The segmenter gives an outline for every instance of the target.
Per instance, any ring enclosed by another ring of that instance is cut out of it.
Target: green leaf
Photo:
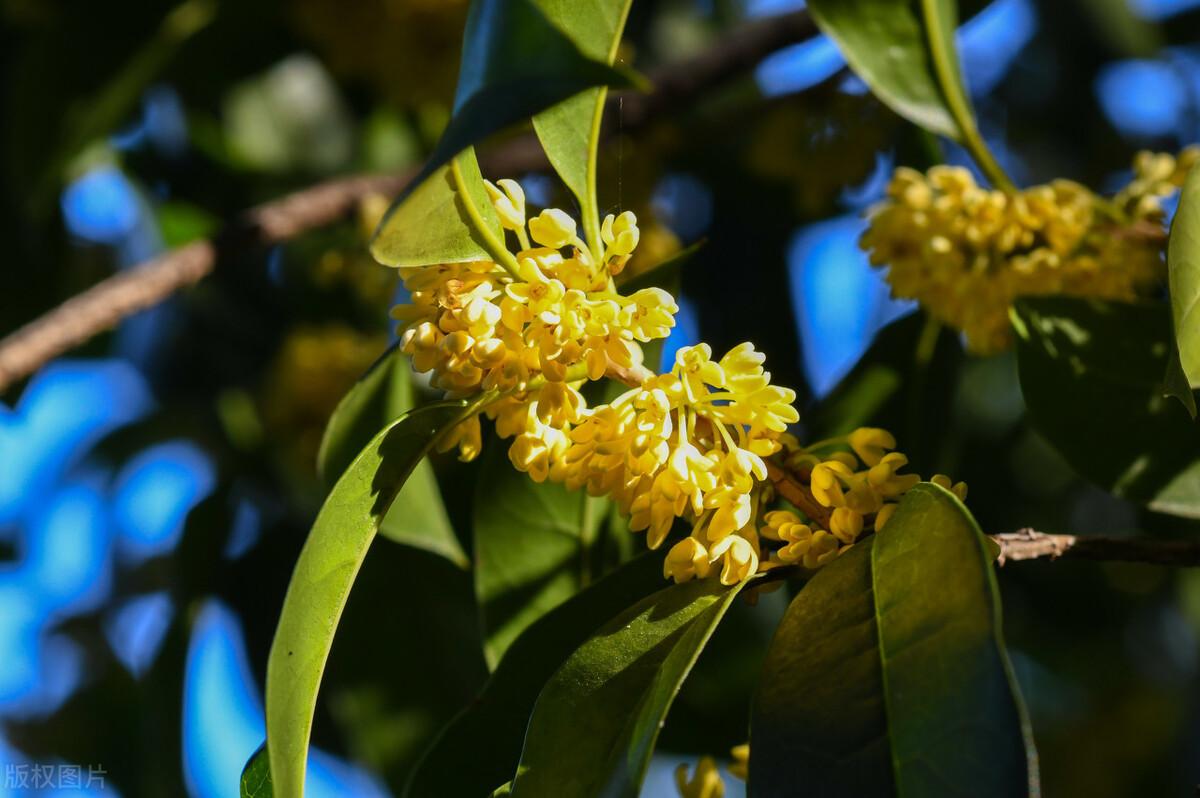
[[[414,404],[411,371],[407,357],[394,344],[370,368],[338,404],[325,430],[318,455],[318,472],[327,483],[340,476],[377,432],[412,408]],[[431,464],[424,460],[416,466],[381,525],[380,534],[395,542],[421,548],[444,557],[465,569],[469,564],[447,515]]]
[[[323,434],[317,457],[318,474],[326,484],[333,484],[371,439],[389,422],[411,409],[413,405],[410,370],[407,358],[399,350],[399,344],[393,344],[370,367],[341,400],[331,415]]]
[[[1180,365],[1191,389],[1200,389],[1200,170],[1192,169],[1180,195],[1179,205],[1172,223],[1168,247],[1169,287]]]
[[[1181,402],[1191,418],[1195,420],[1197,416],[1197,407],[1194,392],[1183,371],[1179,353],[1177,347],[1173,347],[1167,359],[1166,373],[1163,379],[1163,391],[1165,396],[1176,398]]]
[[[485,454],[477,485],[473,519],[476,591],[480,604],[487,662],[494,667],[514,640],[534,621],[576,593],[591,578],[591,547],[608,510],[608,501],[591,497],[583,490],[570,491],[559,483],[546,482],[539,484],[515,469],[507,459],[507,441],[495,440]]]
[[[533,126],[550,162],[563,181],[579,201],[589,242],[598,245],[599,220],[596,193],[596,167],[600,128],[607,91],[605,86],[588,89],[534,116]],[[586,57],[610,65],[614,61],[632,0],[600,0],[583,4],[575,0],[534,0],[548,19],[565,33]]]
[[[869,86],[875,95],[900,115],[926,129],[964,143],[985,173],[999,188],[1012,185],[995,162],[977,130],[970,101],[962,81],[955,43],[957,20],[955,0],[813,0],[807,5],[819,27],[836,42],[851,67]]]
[[[514,777],[526,729],[538,693],[568,656],[587,641],[594,631],[625,609],[663,585],[661,553],[649,552],[631,561],[587,587],[530,625],[509,647],[479,697],[441,732],[409,779],[404,794],[408,798],[441,798],[445,796],[487,795]],[[463,767],[464,755],[469,753],[470,767]]]
[[[603,85],[634,86],[632,75],[585,56],[563,30],[551,22],[530,0],[476,0],[471,7],[464,36],[463,54],[452,118],[424,168],[395,202],[376,232],[371,251],[383,263],[396,266],[465,261],[488,257],[495,244],[485,240],[489,234],[502,243],[503,236],[482,185],[475,178],[479,170],[472,153],[464,160],[459,154],[495,131],[531,116],[589,88]],[[461,201],[456,203],[447,164],[457,157],[466,175],[468,195],[486,225],[486,232],[468,222]]]
[[[273,798],[273,787],[265,742],[254,753],[243,769],[240,780],[240,798]]]
[[[426,178],[412,183],[412,191],[406,191],[388,210],[376,231],[371,243],[371,254],[381,263],[394,267],[419,266],[435,263],[464,262],[488,258],[488,248],[483,234],[472,223],[462,201],[457,194],[450,167],[442,164]],[[480,214],[486,228],[494,236],[500,236],[502,232],[499,221],[484,188],[478,164],[473,149],[467,149],[455,158],[463,172],[469,199]]]
[[[750,797],[794,796],[798,784],[815,796],[931,795],[983,798],[1037,794],[1036,754],[1001,636],[999,599],[984,536],[956,497],[936,486],[923,483],[908,493],[885,531],[860,544],[816,574],[791,604],[767,655],[751,720]]]
[[[1171,351],[1171,321],[1164,305],[1133,304],[1055,297],[1020,300],[1012,310],[1020,382],[1029,414],[1036,427],[1079,474],[1118,495],[1149,505],[1150,509],[1200,519],[1200,427],[1193,423],[1180,403],[1164,395],[1162,383]]]
[[[302,796],[309,739],[318,689],[340,617],[364,556],[381,523],[408,476],[444,431],[475,411],[490,395],[472,401],[442,402],[413,410],[381,431],[347,469],[328,496],[301,551],[287,591],[267,665],[266,696],[267,741],[273,778],[281,795]]]
[[[541,691],[533,711],[512,792],[513,796],[637,796],[660,730],[674,697],[712,634],[745,582],[728,588],[713,580],[700,580],[665,588],[635,605],[609,623],[572,654]]]

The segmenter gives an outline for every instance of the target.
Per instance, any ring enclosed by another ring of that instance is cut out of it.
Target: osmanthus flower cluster
[[[705,756],[700,758],[689,778],[688,766],[684,764],[679,765],[675,772],[675,780],[680,798],[724,798],[726,788],[716,763],[711,757]],[[731,749],[732,762],[728,768],[730,774],[743,781],[747,780],[748,772],[749,744],[742,744]]]
[[[639,242],[639,232],[632,212],[605,218],[596,248],[577,236],[575,222],[561,210],[549,209],[526,221],[524,194],[516,182],[487,183],[495,211],[517,245],[514,268],[487,261],[405,268],[402,275],[413,300],[393,312],[404,324],[400,344],[419,372],[431,372],[431,383],[453,397],[493,390],[498,396],[483,408],[502,438],[511,438],[509,461],[537,482],[549,480],[612,499],[635,532],[645,532],[650,549],[662,547],[679,518],[691,525],[691,533],[668,549],[663,575],[678,582],[711,576],[730,586],[760,571],[787,565],[818,569],[860,537],[883,527],[900,496],[919,481],[919,476],[899,473],[907,461],[884,430],[866,429],[804,449],[787,429],[799,420],[793,390],[772,384],[762,353],[746,342],[716,358],[706,343],[680,349],[670,370],[658,375],[643,367],[642,344],[668,335],[678,306],[667,292],[650,287],[623,297],[611,277],[619,273]],[[463,460],[475,458],[481,446],[478,414],[457,426],[441,444],[446,449],[457,446]],[[589,408],[580,390],[583,382],[617,374],[631,387],[612,400]],[[792,503],[796,510],[774,510],[778,495]]]
[[[1134,160],[1132,180],[1109,200],[1065,178],[1012,193],[978,186],[968,169],[936,165],[926,173],[898,168],[888,188],[886,199],[870,210],[870,223],[860,242],[874,266],[885,267],[893,296],[918,300],[935,317],[964,333],[970,350],[986,355],[1009,347],[1011,336],[1007,313],[1014,299],[1022,296],[1063,294],[1129,301],[1158,288],[1165,275],[1163,221],[1163,200],[1178,190],[1200,151],[1191,147],[1178,155],[1141,153]]]

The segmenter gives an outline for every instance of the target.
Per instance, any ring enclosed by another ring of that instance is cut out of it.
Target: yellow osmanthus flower
[[[898,168],[889,186],[886,199],[871,210],[869,227],[860,240],[873,265],[886,268],[893,296],[918,300],[930,314],[964,333],[970,350],[983,354],[1001,351],[1012,343],[1007,309],[1020,296],[1064,294],[1131,301],[1159,286],[1165,273],[1162,199],[1177,191],[1200,150],[1191,147],[1178,155],[1140,153],[1135,160],[1133,181],[1108,201],[1076,182],[1060,180],[1011,193],[984,188],[962,167],[936,166],[924,174],[908,168]]]
[[[561,210],[547,209],[527,220],[525,194],[517,182],[503,179],[485,187],[502,225],[514,243],[515,274],[489,260],[400,268],[411,302],[392,311],[401,324],[401,346],[419,372],[430,372],[433,386],[457,397],[493,389],[516,398],[488,411],[489,415],[506,414],[509,434],[524,432],[544,439],[542,449],[523,441],[515,454],[536,477],[545,478],[554,444],[521,414],[531,408],[540,426],[561,431],[580,421],[586,405],[577,387],[586,379],[599,379],[611,365],[629,369],[642,365],[641,343],[665,337],[673,326],[677,306],[671,295],[658,288],[645,288],[625,297],[616,291],[610,276],[621,270],[640,240],[635,216],[628,212],[605,218],[597,252],[578,236],[575,220]],[[470,419],[446,439],[459,446],[461,458],[472,459],[479,451],[478,419]]]
[[[804,517],[790,510],[775,510],[764,514],[759,534],[767,557],[761,567],[767,569],[787,565],[798,565],[813,571],[830,562],[866,534],[880,532],[892,517],[902,496],[922,480],[919,475],[898,473],[908,463],[907,456],[893,450],[897,443],[889,432],[876,428],[859,428],[848,435],[823,441],[804,449],[790,434],[782,438],[784,463],[806,487],[815,505],[804,510]],[[937,474],[929,480],[965,499],[967,489],[965,483],[953,483],[946,475]]]
[[[737,583],[759,570],[760,550],[754,523],[756,489],[768,478],[764,458],[780,450],[779,436],[798,420],[793,391],[770,384],[770,375],[763,370],[764,356],[748,344],[738,346],[716,361],[708,345],[680,348],[671,372],[654,376],[606,404],[581,410],[576,418],[542,418],[537,401],[528,405],[525,424],[509,450],[513,465],[539,480],[548,477],[573,489],[585,488],[593,495],[609,495],[629,517],[632,531],[646,531],[649,548],[660,547],[678,516],[693,522],[693,537],[674,546],[664,564],[664,574],[681,582],[714,574],[725,584]],[[565,433],[570,443],[557,436]]]
[[[715,762],[711,757],[704,756],[700,758],[690,780],[688,776],[688,768],[686,764],[680,764],[675,771],[675,781],[681,798],[724,798],[725,792],[725,786]]]

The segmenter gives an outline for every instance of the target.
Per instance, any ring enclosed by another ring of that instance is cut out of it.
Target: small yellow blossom
[[[748,779],[748,772],[750,752],[750,747],[748,743],[735,746],[731,749],[731,755],[734,761],[728,768],[729,773],[740,780],[745,781]]]
[[[715,762],[712,758],[705,756],[700,759],[691,778],[688,778],[688,768],[686,764],[679,765],[675,772],[675,781],[681,798],[724,798],[725,792],[725,787]]]
[[[694,578],[704,579],[710,572],[709,552],[702,543],[692,536],[680,541],[670,549],[664,561],[664,577],[673,579],[677,583],[687,582]]]
[[[731,535],[724,538],[714,545],[709,553],[710,564],[715,565],[721,562],[720,582],[725,585],[733,585],[743,581],[758,570],[758,555],[750,541],[743,537]]]

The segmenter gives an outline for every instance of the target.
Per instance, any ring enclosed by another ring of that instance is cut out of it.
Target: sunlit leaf
[[[1169,286],[1180,365],[1189,385],[1194,389],[1200,389],[1200,170],[1192,169],[1181,193],[1178,207],[1171,228],[1168,250]]]
[[[579,201],[586,225],[598,224],[595,192],[596,180],[595,174],[600,122],[608,88],[600,86],[588,89],[534,116],[533,125],[549,160],[563,181]],[[547,18],[564,32],[586,57],[608,64],[613,62],[632,0],[601,0],[585,3],[574,0],[534,0]]]
[[[673,699],[715,629],[742,587],[725,587],[715,580],[701,580],[668,587],[634,605],[609,623],[573,653],[541,691],[531,717],[512,794],[516,796],[637,796],[659,733]]]
[[[1166,307],[1160,304],[1131,304],[1058,297],[1020,300],[1012,310],[1021,386],[1030,415],[1039,431],[1082,476],[1115,493],[1159,511],[1200,519],[1200,427],[1193,423],[1181,403],[1164,394],[1162,382],[1171,352],[1171,321]]]
[[[473,227],[456,192],[450,168],[443,164],[390,208],[376,231],[371,244],[371,253],[382,264],[398,267],[473,261],[488,258],[487,250],[478,230]],[[497,236],[502,232],[497,218],[485,191],[474,151],[468,149],[456,157],[465,178],[468,195],[488,228]]]
[[[495,441],[486,453],[478,479],[473,523],[476,589],[479,600],[488,662],[493,666],[522,631],[543,614],[574,594],[589,578],[593,565],[593,546],[608,511],[608,501],[591,497],[584,490],[571,491],[556,482],[537,483],[511,465],[506,455],[508,441]]]
[[[340,478],[323,505],[302,550],[289,585],[268,661],[266,687],[267,744],[270,755],[271,773],[279,794],[302,796],[309,740],[318,689],[338,622],[363,558],[383,519],[410,473],[434,444],[440,434],[471,413],[481,399],[472,404],[465,401],[445,402],[418,408],[389,425],[374,438]]]
[[[602,625],[663,585],[661,554],[652,552],[631,561],[586,588],[531,624],[510,646],[478,698],[439,735],[410,778],[404,793],[408,798],[442,798],[448,796],[487,795],[513,778],[521,752],[525,731],[538,694],[560,665]],[[470,767],[463,767],[463,752],[470,752]]]
[[[870,87],[872,92],[899,114],[925,128],[957,140],[963,140],[963,133],[948,104],[946,88],[941,85],[930,47],[931,37],[935,36],[953,57],[950,62],[955,85],[948,88],[964,96],[953,40],[957,17],[953,2],[926,3],[920,0],[813,0],[807,5],[819,27],[836,42],[851,67]],[[927,27],[924,9],[930,6],[938,10],[937,28]]]
[[[751,721],[750,797],[795,796],[798,784],[809,794],[830,797],[928,795],[986,797],[1035,795],[1037,757],[1001,637],[998,594],[984,537],[957,498],[928,483],[909,492],[884,532],[852,549],[819,572],[800,592],[780,625],[765,662]]]

